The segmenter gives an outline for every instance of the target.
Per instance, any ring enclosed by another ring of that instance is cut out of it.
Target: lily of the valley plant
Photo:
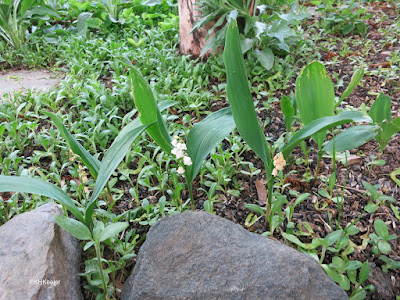
[[[227,75],[227,95],[233,118],[239,133],[244,140],[248,145],[259,157],[264,162],[268,190],[267,209],[266,215],[269,221],[274,213],[272,210],[273,204],[273,188],[275,177],[279,171],[283,169],[286,163],[286,159],[297,145],[305,139],[318,133],[345,123],[354,122],[366,122],[370,121],[370,117],[365,117],[362,112],[352,111],[345,111],[335,115],[329,115],[312,120],[301,129],[294,133],[290,139],[279,151],[272,160],[273,152],[265,137],[264,133],[258,121],[244,65],[244,61],[241,49],[239,33],[236,20],[232,18],[227,31],[225,48],[224,53],[224,59]]]

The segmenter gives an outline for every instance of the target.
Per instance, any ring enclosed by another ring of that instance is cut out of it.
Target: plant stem
[[[190,183],[186,183],[188,184],[189,193],[191,201],[191,207],[192,211],[195,211],[194,200],[192,188],[192,185]]]
[[[99,270],[101,277],[103,288],[105,294],[105,298],[108,299],[109,299],[108,295],[107,284],[106,284],[104,276],[103,271],[101,260],[100,246],[100,242],[99,241],[95,241],[95,247],[97,259],[98,260]]]
[[[317,156],[317,164],[316,169],[314,175],[314,177],[316,180],[319,174],[319,167],[322,156],[324,152],[325,151],[319,150]]]
[[[114,202],[113,198],[111,194],[111,190],[109,186],[109,184],[107,181],[106,188],[106,196],[110,204],[112,204]]]

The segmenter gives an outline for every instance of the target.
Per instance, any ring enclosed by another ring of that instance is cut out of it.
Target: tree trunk
[[[179,20],[180,48],[179,46],[180,54],[185,55],[191,55],[195,57],[199,57],[201,52],[203,48],[206,43],[205,39],[208,33],[208,30],[213,27],[214,22],[209,23],[203,27],[200,28],[193,33],[189,34],[192,29],[195,22],[198,18],[196,16],[199,12],[193,9],[195,8],[194,4],[197,0],[178,0]],[[208,56],[211,52],[211,50],[207,52]]]

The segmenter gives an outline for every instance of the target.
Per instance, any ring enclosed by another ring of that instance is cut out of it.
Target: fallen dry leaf
[[[264,205],[266,202],[268,193],[265,186],[266,182],[267,181],[263,180],[256,179],[255,183],[257,191],[259,203],[262,205]]]

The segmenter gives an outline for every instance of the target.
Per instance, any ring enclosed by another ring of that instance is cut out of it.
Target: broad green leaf
[[[363,290],[359,289],[356,294],[350,297],[349,300],[365,300],[366,298],[366,291],[362,289]]]
[[[9,1],[2,1],[2,3],[12,4],[13,2],[14,9],[18,9],[18,7],[20,7],[19,10],[20,10],[19,12],[21,16],[25,15],[25,13],[35,5],[36,0],[20,0],[14,1],[16,0],[13,0]]]
[[[309,137],[322,130],[335,127],[342,124],[351,122],[355,122],[368,121],[361,112],[355,111],[345,111],[338,114],[339,115],[324,117],[316,120],[307,125],[295,133],[281,151],[286,158],[300,142]]]
[[[376,219],[374,222],[374,227],[375,231],[379,236],[383,238],[387,237],[389,233],[388,234],[388,229],[386,224],[383,220],[379,219]]]
[[[281,109],[284,116],[284,120],[287,131],[290,131],[292,126],[293,120],[295,114],[295,110],[291,101],[290,98],[285,95],[283,95],[280,103]]]
[[[53,16],[57,18],[61,18],[60,15],[55,12],[55,11],[48,7],[44,6],[38,6],[36,7],[35,7],[29,11],[28,12],[29,15],[37,15],[41,16],[45,15],[49,15]]]
[[[50,112],[42,112],[46,115],[51,118],[54,124],[57,128],[64,139],[65,139],[72,151],[82,159],[82,161],[89,170],[91,174],[94,178],[97,178],[98,172],[100,168],[100,161],[89,153],[71,134],[65,127],[63,123],[59,117],[54,114]]]
[[[91,217],[98,197],[103,190],[109,179],[122,160],[125,156],[131,145],[136,138],[147,128],[148,128],[149,124],[144,125],[140,125],[140,121],[136,119],[123,128],[104,156],[100,168],[94,189],[89,203],[85,215],[85,221],[87,225],[91,222]]]
[[[336,103],[335,108],[339,106],[342,101],[348,96],[350,95],[355,88],[360,82],[364,74],[364,69],[362,68],[357,70],[356,70],[352,77],[350,82],[348,86],[344,92],[343,93],[338,102]]]
[[[203,161],[216,146],[227,136],[232,132],[235,127],[235,124],[231,112],[229,108],[224,108],[212,113],[203,120],[194,126],[190,131],[187,138],[187,154],[192,158],[192,166],[188,167],[186,176],[188,176],[189,181],[193,181],[198,172]]]
[[[271,49],[269,48],[265,48],[261,51],[257,49],[255,51],[255,55],[258,60],[265,69],[268,70],[272,69],[274,62],[274,55]]]
[[[363,125],[361,126],[354,126],[344,130],[325,145],[323,148],[324,151],[331,153],[333,152],[333,143],[335,143],[335,151],[338,152],[354,149],[362,145],[372,139],[376,134],[376,129],[379,128],[375,125]]]
[[[88,12],[83,12],[78,16],[77,21],[77,28],[78,34],[82,36],[86,36],[87,26],[86,21],[90,18],[91,18],[93,14]]]
[[[372,203],[368,203],[365,207],[366,208],[364,208],[366,212],[371,213],[375,213],[373,212],[377,211],[378,207],[378,205],[374,203],[370,202]]]
[[[342,274],[339,274],[339,279],[338,283],[342,289],[346,290],[347,292],[350,288],[350,282],[346,275]]]
[[[336,242],[339,239],[343,232],[343,230],[339,229],[341,230],[337,230],[328,234],[324,239],[326,241],[328,246],[330,246]]]
[[[141,72],[132,65],[130,68],[130,77],[133,93],[135,104],[139,112],[139,116],[142,124],[152,124],[147,129],[148,133],[154,140],[165,152],[170,153],[172,149],[171,139],[167,130],[167,127],[162,117],[153,93],[150,86],[140,73]]]
[[[56,200],[64,206],[79,220],[83,222],[83,218],[82,214],[76,206],[71,199],[64,191],[52,184],[42,180],[33,178],[18,176],[10,176],[0,175],[0,192],[18,192],[34,194],[45,196]]]
[[[378,123],[379,124],[386,120],[389,122],[391,121],[391,101],[390,97],[386,96],[385,94],[381,93],[377,98],[371,108],[369,114],[372,119],[374,123]]]
[[[378,247],[381,252],[385,254],[388,254],[392,249],[390,244],[386,241],[382,241],[384,240],[378,242]]]
[[[337,283],[339,283],[341,279],[339,274],[332,268],[325,264],[322,264],[321,266],[331,279]]]
[[[352,24],[345,24],[342,29],[343,35],[347,35],[349,33],[354,30],[355,26]]]
[[[363,22],[357,22],[355,25],[357,30],[362,36],[366,35],[367,31],[367,25]]]
[[[344,248],[348,245],[350,240],[348,235],[343,235],[345,236],[341,236],[336,243],[336,247],[339,251],[340,250]]]
[[[259,124],[255,110],[253,100],[250,92],[248,80],[244,66],[244,62],[241,50],[239,33],[236,21],[232,20],[227,30],[224,58],[227,76],[227,96],[231,106],[231,109],[236,126],[241,136],[253,151],[258,155],[268,168],[272,168],[270,153],[262,130]]]
[[[382,152],[386,146],[390,141],[393,135],[400,131],[400,125],[398,121],[399,119],[400,121],[400,117],[389,123],[385,122],[381,123],[381,129],[378,133],[376,137],[376,139],[380,145],[380,148]]]
[[[129,226],[129,223],[127,222],[116,222],[118,223],[113,223],[106,226],[101,232],[99,241],[101,242],[107,239],[115,236],[124,230]]]
[[[245,38],[241,40],[241,46],[242,54],[244,54],[252,48],[255,42],[255,39],[251,39]]]
[[[336,256],[332,258],[332,262],[329,266],[336,269],[340,269],[341,271],[345,271],[344,270],[346,266],[346,265],[343,259],[339,257]]]
[[[97,18],[90,18],[86,20],[86,24],[88,28],[96,28],[94,29],[100,28],[103,23],[103,21],[101,19]]]
[[[80,240],[92,240],[91,233],[88,227],[81,222],[78,221],[65,216],[60,215],[56,215],[54,219],[58,225],[64,229],[76,238]]]
[[[335,103],[335,97],[333,84],[326,71],[325,67],[320,62],[313,62],[305,67],[301,72],[296,81],[296,101],[301,119],[304,124],[307,125],[320,118],[333,115]],[[326,131],[323,131],[313,136],[319,147],[320,150],[326,135]]]
[[[351,225],[345,229],[345,231],[349,236],[357,234],[360,231],[358,227],[354,225]]]
[[[359,285],[360,285],[365,282],[368,278],[369,277],[370,269],[369,263],[367,260],[363,265],[360,270],[359,279]]]
[[[361,268],[363,264],[359,261],[356,261],[352,260],[351,261],[347,261],[346,264],[346,270],[355,270]]]

